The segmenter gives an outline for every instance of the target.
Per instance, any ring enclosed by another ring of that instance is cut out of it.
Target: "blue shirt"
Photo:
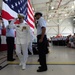
[[[2,28],[2,26],[0,26],[0,31]]]
[[[2,23],[0,26],[0,36],[2,34],[1,29],[2,31],[3,26],[2,28]]]
[[[15,37],[15,30],[12,28],[6,28],[6,36],[9,37]]]

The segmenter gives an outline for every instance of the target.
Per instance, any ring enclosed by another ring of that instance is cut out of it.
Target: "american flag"
[[[30,24],[30,28],[31,28],[33,32],[34,30],[34,13],[32,9],[32,7],[30,1],[31,0],[3,0],[3,1],[2,5],[3,3],[2,8],[2,18],[8,20],[12,19],[17,18],[18,13],[21,13],[25,15],[25,20],[28,24],[29,26]]]

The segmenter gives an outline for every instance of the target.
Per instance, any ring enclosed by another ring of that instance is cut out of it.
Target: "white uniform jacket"
[[[12,21],[9,26],[10,28],[13,27],[16,29],[16,44],[26,44],[27,43],[28,45],[31,40],[30,29],[29,25],[25,24],[27,23],[22,23],[14,25],[14,23],[13,25],[14,21]]]

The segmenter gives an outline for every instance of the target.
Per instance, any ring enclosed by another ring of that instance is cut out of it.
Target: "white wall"
[[[65,20],[59,21],[59,24],[58,24],[58,21],[55,20],[51,20],[49,22],[47,22],[46,33],[48,38],[52,37],[52,36],[55,36],[59,34],[62,34],[63,36],[66,36],[70,34],[73,34],[74,32],[73,30],[74,28],[73,28],[73,23],[71,18],[68,18],[68,19],[64,19]],[[34,34],[36,35],[37,33],[36,27],[34,31],[35,31]],[[59,25],[59,26],[58,25]]]
[[[66,19],[65,19],[61,21],[60,20],[58,24],[58,21],[54,20],[50,20],[47,24],[47,34],[48,38],[52,36],[54,36],[58,34],[63,34],[61,35],[66,36],[70,34],[73,34],[73,26],[72,19],[70,18]]]

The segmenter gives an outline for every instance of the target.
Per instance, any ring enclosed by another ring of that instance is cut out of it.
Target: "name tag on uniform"
[[[24,31],[26,28],[27,27],[23,27]]]
[[[24,27],[23,25],[22,31],[26,29],[25,25]]]

